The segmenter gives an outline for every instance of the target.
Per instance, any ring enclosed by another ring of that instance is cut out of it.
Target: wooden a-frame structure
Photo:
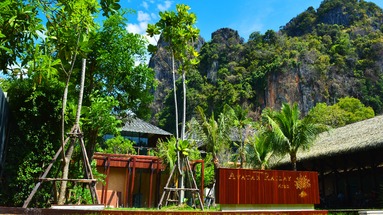
[[[162,208],[162,203],[166,195],[165,207],[166,206],[171,202],[175,203],[180,202],[180,197],[179,192],[186,191],[191,191],[192,199],[193,203],[193,207],[196,207],[194,194],[195,195],[197,195],[199,202],[201,210],[205,210],[204,209],[203,203],[199,188],[198,187],[195,180],[191,166],[187,155],[182,158],[184,164],[185,164],[186,169],[185,173],[189,176],[189,186],[185,187],[171,186],[171,180],[178,175],[174,173],[176,169],[178,170],[178,174],[182,174],[181,170],[182,169],[177,167],[177,161],[176,163],[173,167],[170,174],[158,205],[158,209]],[[173,198],[171,200],[171,198],[172,193],[173,194]]]
[[[41,184],[45,181],[53,181],[55,185],[55,181],[69,181],[76,182],[85,183],[89,184],[89,188],[91,193],[93,204],[99,204],[100,202],[96,190],[96,179],[94,179],[89,161],[86,150],[83,138],[83,134],[80,128],[80,114],[82,106],[83,95],[84,91],[85,76],[86,64],[86,60],[84,57],[82,60],[81,79],[79,96],[77,108],[76,117],[74,125],[69,133],[67,138],[63,141],[61,146],[58,150],[50,163],[45,170],[43,174],[39,179],[34,188],[24,203],[22,208],[27,208],[31,200],[37,191]],[[70,141],[70,145],[74,147],[77,140],[79,140],[83,158],[83,162],[85,167],[86,179],[79,179],[57,178],[46,178],[53,165],[61,153],[62,154],[64,162],[71,162],[66,160],[65,153],[65,145]],[[68,75],[68,84],[70,75]],[[65,109],[65,105],[63,105],[63,109]],[[64,97],[66,96],[64,92]]]
[[[52,160],[45,170],[42,176],[38,179],[39,181],[34,188],[24,203],[22,208],[27,208],[30,202],[40,186],[44,181],[54,181],[54,185],[56,181],[69,181],[76,182],[85,183],[89,184],[89,187],[91,192],[92,200],[94,204],[99,204],[99,198],[98,198],[95,186],[97,181],[93,176],[93,175],[87,154],[83,138],[83,135],[78,125],[74,125],[71,131],[68,135],[69,135],[63,144],[56,153]],[[79,140],[82,153],[86,176],[86,179],[74,179],[52,178],[46,178],[53,165],[59,156],[63,151],[66,144],[70,141],[75,145],[76,140]]]

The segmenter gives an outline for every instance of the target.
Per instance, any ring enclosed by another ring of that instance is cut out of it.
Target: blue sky
[[[270,29],[277,31],[282,26],[300,13],[304,11],[312,5],[316,10],[323,0],[164,0],[119,0],[123,8],[129,8],[135,10],[136,14],[128,15],[129,23],[127,27],[128,31],[141,34],[145,34],[147,23],[156,23],[159,19],[159,11],[174,10],[176,4],[186,4],[192,7],[190,11],[195,13],[197,17],[197,22],[196,27],[200,29],[201,35],[206,41],[211,41],[211,33],[221,28],[227,27],[238,31],[240,36],[247,40],[249,36],[252,32],[258,31],[262,33]],[[374,3],[383,9],[383,0],[365,0]]]

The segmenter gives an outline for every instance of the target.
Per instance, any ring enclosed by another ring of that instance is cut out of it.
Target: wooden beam
[[[96,179],[70,179],[54,178],[39,178],[40,181],[69,181],[73,182],[88,183],[96,182],[98,180]]]

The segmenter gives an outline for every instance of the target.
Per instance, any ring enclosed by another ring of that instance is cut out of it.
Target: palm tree
[[[196,135],[203,143],[206,147],[206,152],[211,153],[213,158],[214,168],[217,169],[220,167],[219,154],[221,152],[228,146],[229,139],[228,131],[229,127],[227,123],[226,113],[221,113],[217,121],[215,120],[213,115],[209,118],[207,118],[202,108],[198,106],[197,110],[199,114],[199,121],[200,121],[198,125],[194,127],[194,131]]]
[[[295,102],[292,106],[286,103],[283,103],[280,112],[274,111],[265,112],[265,117],[275,136],[273,146],[276,151],[285,154],[289,154],[292,165],[293,170],[297,170],[296,166],[297,158],[297,153],[299,149],[308,149],[312,144],[318,134],[329,129],[327,127],[321,124],[316,124],[309,121],[308,118],[300,120],[300,112],[296,103]]]
[[[246,154],[245,145],[248,141],[249,132],[251,131],[251,125],[252,121],[251,120],[248,116],[248,109],[244,109],[239,105],[234,106],[234,108],[229,107],[231,106],[225,105],[224,108],[224,112],[228,112],[231,113],[230,115],[233,127],[236,128],[236,131],[238,135],[240,144],[236,146],[238,146],[237,154],[238,154],[240,162],[240,168],[243,168],[246,161]]]
[[[247,163],[254,168],[255,167],[257,167],[263,170],[267,169],[270,158],[275,154],[272,143],[273,143],[273,136],[274,138],[273,132],[264,128],[260,128],[257,132],[259,132],[257,134],[250,138],[249,137],[249,142],[246,146],[247,156]]]

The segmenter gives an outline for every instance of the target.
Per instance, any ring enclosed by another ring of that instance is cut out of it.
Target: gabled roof
[[[379,148],[383,148],[383,115],[351,124],[325,132],[319,135],[315,141],[312,147],[307,151],[298,151],[297,157],[298,161],[301,160],[311,159],[321,157],[326,157],[355,152],[360,151],[373,150]],[[285,159],[281,162],[285,161],[286,157]]]
[[[153,125],[138,118],[131,118],[133,119],[129,119],[122,128],[122,131],[133,132],[149,134],[155,134],[160,135],[171,136],[172,134],[157,127]]]

